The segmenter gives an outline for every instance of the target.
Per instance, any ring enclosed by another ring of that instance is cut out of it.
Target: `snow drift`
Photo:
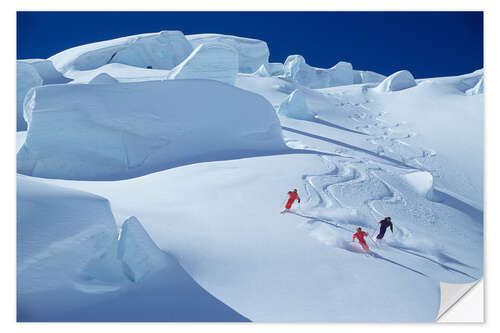
[[[36,69],[28,63],[23,61],[17,61],[16,66],[16,79],[17,83],[16,90],[16,105],[17,131],[27,130],[27,124],[23,116],[23,105],[24,99],[29,90],[34,87],[43,85],[43,80]]]
[[[97,75],[88,82],[90,84],[109,84],[118,83],[119,81],[110,75],[106,73],[101,73]]]
[[[118,63],[145,68],[150,66],[154,69],[171,69],[177,65],[189,55],[194,50],[181,31],[162,31],[158,33],[153,33],[143,34],[119,38],[80,46],[65,50],[49,58],[53,62],[56,69],[62,72],[73,70],[88,70],[95,69],[109,63]]]
[[[288,117],[297,119],[302,120],[310,120],[314,119],[314,114],[310,111],[308,106],[306,102],[306,98],[304,94],[301,89],[296,89],[284,102],[280,104],[278,111],[279,114],[284,115]]]
[[[230,46],[238,51],[239,59],[239,72],[244,73],[254,73],[263,64],[268,63],[269,55],[269,50],[266,42],[255,39],[238,37],[234,36],[217,34],[196,34],[194,35],[187,35],[186,37],[194,48],[195,48],[204,43],[215,42],[225,44]]]
[[[79,191],[46,184],[18,175],[17,180],[18,189],[17,194],[17,263],[19,290],[23,293],[28,293],[63,288],[72,288],[74,282],[81,280],[103,280],[107,282],[117,281],[124,278],[115,256],[105,257],[109,252],[115,253],[118,235],[116,225],[107,199],[91,194]],[[96,271],[88,267],[97,265],[97,261],[109,268]],[[118,268],[113,271],[112,266]]]
[[[416,86],[415,80],[413,76],[410,72],[406,70],[396,72],[388,77],[377,86],[377,89],[384,92],[397,91],[403,90],[409,88]]]
[[[85,192],[50,184],[24,176],[17,176],[17,207],[17,321],[229,321],[248,321],[204,290],[192,279],[172,256],[158,248],[134,216],[124,221],[119,241],[116,224],[107,199]]]
[[[132,83],[89,85],[82,84],[43,86],[32,90],[27,99],[25,116],[30,128],[25,142],[17,155],[17,171],[22,174],[51,178],[101,180],[106,179],[123,179],[195,162],[279,153],[287,150],[282,138],[280,124],[273,108],[263,97],[213,80],[169,80]]]
[[[238,53],[233,47],[220,43],[209,42],[200,45],[192,52],[190,56],[172,70],[169,75],[169,79],[209,79],[216,80],[230,84],[234,84],[236,76],[238,72]]]
[[[292,55],[286,58],[284,66],[284,76],[304,86],[315,89],[345,85],[349,85],[354,83],[354,75],[352,65],[346,62],[340,62],[331,68],[329,69],[321,69],[313,67],[307,64],[301,55]]]
[[[432,174],[426,171],[415,171],[402,175],[403,180],[417,193],[423,197],[428,198],[426,199],[432,200],[433,194],[433,183],[434,183]]]

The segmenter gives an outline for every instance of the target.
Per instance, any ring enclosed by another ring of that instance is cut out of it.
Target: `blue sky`
[[[318,67],[329,68],[341,60],[351,62],[355,69],[371,70],[387,75],[402,69],[408,69],[418,78],[464,74],[483,67],[483,12],[478,12],[17,12],[17,59],[46,58],[65,49],[78,45],[135,34],[165,30],[180,30],[187,34],[210,32],[256,38],[266,41],[270,49],[270,62],[283,62],[289,54],[300,54],[304,56],[308,64]]]

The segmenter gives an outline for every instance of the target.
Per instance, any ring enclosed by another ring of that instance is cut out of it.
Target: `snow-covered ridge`
[[[383,75],[370,71],[353,70],[353,67],[351,63],[341,61],[334,66],[328,69],[316,68],[307,64],[303,56],[299,55],[291,55],[286,60],[284,66],[284,77],[294,81],[306,87],[314,89],[356,84],[365,83],[378,83],[385,79]]]
[[[66,72],[72,70],[89,70],[94,69],[109,63],[120,63],[145,68],[149,66],[155,69],[170,69],[174,67],[187,57],[193,49],[191,45],[186,39],[182,32],[178,31],[163,31],[156,33],[150,33],[124,37],[75,47],[61,52],[49,58],[57,69],[62,72]]]
[[[33,89],[24,106],[26,121],[30,124],[26,141],[17,156],[19,173],[41,177],[75,179],[116,179],[132,177],[187,164],[203,161],[279,153],[287,150],[282,138],[280,124],[272,106],[262,96],[212,80],[169,80],[133,83],[88,85],[82,84],[44,86]]]
[[[304,58],[300,55],[291,55],[286,60],[284,64],[284,77],[292,80],[304,86],[311,88],[323,88],[336,86],[354,84],[354,77],[352,65],[346,62],[340,62],[331,68],[329,69],[321,69],[312,67],[306,63]]]

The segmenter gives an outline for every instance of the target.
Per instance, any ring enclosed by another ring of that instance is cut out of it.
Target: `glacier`
[[[354,84],[367,83],[378,83],[383,81],[386,77],[384,75],[371,71],[354,70],[353,73],[353,82]]]
[[[17,155],[18,170],[21,174],[53,178],[107,180],[133,177],[186,164],[217,159],[224,159],[284,152],[287,148],[283,141],[278,119],[272,107],[263,97],[214,80],[180,80],[175,80],[114,84],[78,84],[42,86],[31,90],[24,108],[25,118],[30,128],[26,141]]]
[[[42,79],[42,82],[44,85],[49,84],[60,84],[67,83],[72,80],[66,77],[58,71],[56,69],[51,61],[47,59],[23,59],[18,61],[32,66],[38,73]]]
[[[269,55],[269,50],[266,42],[255,39],[227,35],[215,34],[195,34],[185,36],[194,48],[195,48],[202,44],[213,42],[225,44],[237,50],[239,58],[239,72],[244,73],[253,73],[263,64],[268,63]]]
[[[169,74],[168,79],[208,79],[220,81],[229,84],[234,84],[238,70],[238,52],[232,47],[222,43],[208,42],[200,45],[181,63],[174,68]]]
[[[117,245],[118,233],[108,199],[88,193],[47,184],[24,176],[17,176],[17,204],[20,209],[17,216],[17,263],[19,288],[22,294],[29,294],[49,290],[72,288],[74,281],[97,279],[111,285],[125,276],[119,272],[105,275],[87,275],[86,268],[93,260],[97,260],[103,257]],[[114,262],[110,260],[107,264],[111,266]]]
[[[263,63],[259,68],[254,74],[255,75],[262,77],[266,77],[284,75],[284,65],[280,63]]]
[[[52,62],[57,70],[64,73],[75,70],[91,70],[110,63],[118,63],[145,68],[150,66],[154,69],[170,69],[176,66],[190,54],[193,48],[181,31],[160,31],[162,32],[136,35],[105,41],[78,46],[58,53],[49,58]]]
[[[483,150],[484,70],[450,77],[416,78],[406,69],[387,76],[368,70],[358,70],[345,61],[325,70],[308,65],[302,56],[290,55],[284,63],[269,63],[268,43],[255,39],[216,34],[185,35],[175,31],[132,36],[80,46],[61,52],[47,60],[24,60],[23,71],[21,116],[28,126],[17,131],[18,213],[18,321],[245,321],[268,322],[433,322],[439,313],[440,283],[471,283],[483,277]],[[353,232],[360,226],[369,233],[369,254],[351,240]],[[391,215],[395,232],[388,231],[383,240],[374,241],[380,219]],[[297,188],[302,201],[280,215],[289,190]],[[65,83],[46,78],[63,76]]]
[[[23,105],[25,97],[31,88],[43,85],[43,79],[35,68],[28,63],[21,61],[17,61],[16,66],[16,125],[17,131],[26,130],[28,125],[24,119],[23,110]]]
[[[329,69],[320,69],[309,66],[301,55],[292,55],[286,58],[284,65],[284,76],[300,84],[310,88],[323,88],[342,85],[354,84],[354,75],[352,65],[346,62],[340,62],[331,68]]]

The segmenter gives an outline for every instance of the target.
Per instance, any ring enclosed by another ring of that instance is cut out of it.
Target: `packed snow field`
[[[440,306],[440,282],[463,283],[479,280],[483,273],[483,70],[452,77],[417,79],[405,69],[388,76],[365,70],[355,70],[349,62],[340,62],[328,69],[311,67],[301,55],[290,55],[284,63],[269,63],[269,50],[265,41],[218,34],[185,35],[178,31],[164,31],[89,44],[66,50],[46,59],[17,60],[17,205],[17,241],[18,321],[217,321],[304,322],[357,321],[435,321]],[[395,232],[388,231],[383,240],[374,241],[380,219],[391,215]],[[302,201],[280,215],[289,190],[296,188]],[[358,226],[369,233],[367,252],[351,237]]]

